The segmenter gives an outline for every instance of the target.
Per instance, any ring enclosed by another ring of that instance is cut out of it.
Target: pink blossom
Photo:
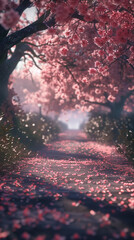
[[[88,83],[88,82],[87,78],[83,78],[82,81],[84,83]]]
[[[2,11],[5,7],[7,3],[7,0],[0,0],[0,11]]]
[[[99,5],[96,9],[97,12],[103,12],[101,13],[105,12],[106,8],[102,5]]]
[[[103,47],[106,42],[106,40],[108,39],[104,38],[95,37],[94,39],[94,43],[99,47]]]
[[[48,30],[48,34],[52,34],[52,35],[56,33],[56,29],[52,28],[49,28]]]
[[[87,12],[88,7],[87,4],[83,3],[79,3],[78,8],[78,10],[81,15],[85,15]]]
[[[120,29],[118,30],[117,30],[116,34],[116,38],[117,42],[125,44],[129,35],[129,31],[126,29]]]
[[[79,36],[76,34],[75,33],[73,37],[74,41],[78,41],[79,40]]]
[[[19,15],[17,11],[16,13],[16,11],[12,9],[4,13],[2,20],[2,24],[5,29],[7,29],[11,28],[16,25],[19,19]]]
[[[35,240],[45,240],[46,238],[46,236],[40,235],[36,237]]]
[[[64,56],[66,56],[68,52],[68,49],[65,47],[64,47],[60,50],[60,54]]]
[[[98,71],[94,68],[89,68],[88,72],[89,72],[90,75],[96,74],[97,72]]]
[[[76,240],[74,239],[80,239],[80,235],[77,233],[75,233],[72,237],[72,239]]]
[[[108,62],[112,62],[114,59],[113,55],[109,55],[107,58]]]
[[[83,39],[81,43],[82,48],[83,47],[86,47],[88,45],[88,41],[84,39]]]
[[[129,200],[129,204],[128,204],[131,209],[134,209],[134,199],[129,199],[128,202]]]
[[[69,38],[68,42],[71,46],[74,42],[73,38]]]
[[[110,96],[109,94],[108,99],[110,102],[114,102],[115,101],[115,97],[111,95]]]
[[[63,2],[62,3],[58,3],[58,5],[57,5],[55,10],[56,14],[56,22],[58,22],[62,23],[66,22],[68,18],[70,13],[70,9],[68,5]]]
[[[65,240],[67,238],[58,234],[55,234],[53,240]]]
[[[95,67],[100,67],[101,65],[102,64],[98,61],[95,62]]]
[[[30,234],[27,232],[23,232],[22,234],[22,238],[28,240],[30,239]]]
[[[92,15],[87,14],[84,16],[84,20],[87,22],[92,22],[94,20],[94,16]]]
[[[79,2],[79,0],[68,0],[68,4],[73,8],[76,8]]]

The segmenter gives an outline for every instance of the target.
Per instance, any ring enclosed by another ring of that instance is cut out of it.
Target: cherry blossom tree
[[[134,17],[134,5],[132,0],[106,0],[93,0],[69,0],[63,1],[59,0],[51,1],[33,0],[9,1],[0,0],[1,21],[0,34],[0,57],[1,61],[0,68],[0,103],[6,99],[8,88],[8,83],[9,77],[21,59],[25,60],[27,70],[31,67],[33,63],[38,67],[42,69],[42,79],[44,79],[44,84],[48,82],[55,92],[55,98],[65,103],[69,97],[76,108],[80,106],[91,108],[90,104],[99,104],[108,108],[112,111],[118,105],[122,112],[122,107],[126,101],[133,93],[133,80],[132,78],[134,66],[134,43],[133,39]],[[36,14],[33,22],[28,20],[24,12],[28,7],[29,9],[34,5]],[[121,73],[120,76],[116,73],[119,68]],[[122,89],[124,89],[124,93],[122,95]]]

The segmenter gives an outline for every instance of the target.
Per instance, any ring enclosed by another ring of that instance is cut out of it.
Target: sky
[[[76,111],[69,111],[61,114],[58,120],[59,120],[66,123],[67,124],[69,129],[79,129],[80,124],[87,120],[88,118],[87,113],[85,112],[83,112],[75,110]]]

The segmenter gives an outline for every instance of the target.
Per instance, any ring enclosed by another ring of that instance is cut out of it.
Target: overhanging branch
[[[4,38],[3,39],[0,43],[0,55],[1,57],[4,53],[5,52],[15,45],[22,41],[25,38],[30,36],[35,33],[43,30],[47,30],[48,28],[54,26],[55,24],[55,20],[53,16],[50,20],[44,23],[45,22],[41,22],[38,20],[24,28]]]

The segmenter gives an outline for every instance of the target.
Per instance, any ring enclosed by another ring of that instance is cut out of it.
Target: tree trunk
[[[122,103],[115,103],[111,104],[111,109],[110,107],[111,112],[110,113],[110,117],[113,119],[120,119],[121,117],[124,105],[124,103],[120,104]]]
[[[7,100],[8,94],[8,88],[9,78],[12,73],[16,67],[21,58],[25,53],[25,51],[28,51],[33,53],[33,51],[27,44],[23,43],[19,43],[16,47],[16,48],[10,59],[7,59],[7,58],[3,60],[1,58],[0,67],[0,107],[2,103]]]
[[[1,78],[0,81],[0,107],[5,101],[6,103],[6,101],[8,97],[8,76],[6,79],[2,79],[5,81],[1,81]],[[0,74],[1,76],[1,71]]]

